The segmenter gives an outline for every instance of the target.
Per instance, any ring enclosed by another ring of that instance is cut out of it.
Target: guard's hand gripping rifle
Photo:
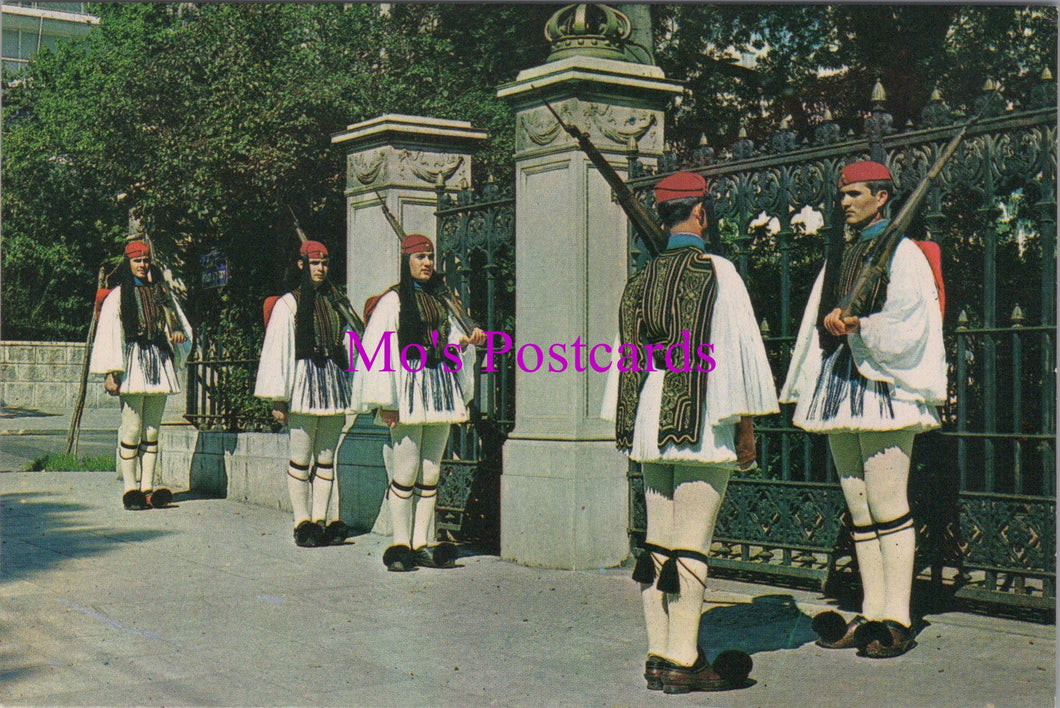
[[[658,255],[661,247],[667,242],[668,237],[652,218],[643,205],[621,177],[608,162],[595,146],[587,133],[565,122],[545,98],[539,88],[532,85],[531,87],[562,128],[577,141],[579,146],[611,188],[618,202],[629,219],[643,236],[650,255],[653,257]]]
[[[359,315],[354,311],[346,297],[341,293],[330,279],[325,278],[325,295],[343,319],[348,330],[355,331],[359,337],[364,333],[365,325]],[[288,206],[298,237],[303,244],[308,239],[292,209]]]
[[[451,313],[469,337],[479,326],[469,315],[455,296],[447,287],[441,298]],[[389,209],[384,199],[377,191],[373,190],[380,203],[383,213],[399,241],[403,241],[407,235],[397,218]]]
[[[864,315],[868,301],[880,280],[887,277],[890,262],[905,231],[912,222],[918,210],[936,179],[955,152],[968,130],[984,116],[995,95],[990,95],[977,115],[967,122],[945,147],[925,176],[904,202],[898,214],[890,222],[871,249],[866,253],[862,267],[851,290],[838,304],[842,318]]]

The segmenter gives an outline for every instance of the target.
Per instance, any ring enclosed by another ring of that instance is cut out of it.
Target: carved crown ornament
[[[594,56],[601,58],[621,60],[625,59],[624,47],[632,31],[632,23],[625,14],[607,5],[582,3],[564,6],[547,21],[544,33],[551,46],[552,51],[547,60],[551,62],[575,55]]]

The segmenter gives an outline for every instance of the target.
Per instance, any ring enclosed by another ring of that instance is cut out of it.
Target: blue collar
[[[133,276],[134,284],[136,286],[143,286],[148,284],[147,281],[146,281],[135,276]]]
[[[701,251],[705,251],[705,245],[703,239],[697,235],[685,232],[675,232],[670,235],[666,248],[668,250],[691,246],[696,248]]]
[[[859,240],[867,240],[875,237],[881,234],[886,228],[889,223],[889,219],[883,219],[863,229],[860,234]]]

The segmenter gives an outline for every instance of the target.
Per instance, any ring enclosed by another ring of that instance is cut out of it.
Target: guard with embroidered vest
[[[616,341],[601,416],[615,421],[616,445],[643,466],[647,520],[646,542],[633,576],[640,584],[649,651],[644,674],[648,689],[674,693],[727,690],[746,685],[752,659],[740,651],[723,651],[709,661],[700,647],[699,629],[713,532],[732,470],[752,468],[756,463],[751,417],[779,411],[772,375],[747,290],[731,261],[708,252],[702,236],[707,226],[705,178],[695,173],[677,173],[658,182],[655,193],[658,211],[670,233],[666,249],[627,282],[619,308],[620,343]],[[712,368],[699,354],[710,351],[717,366]]]

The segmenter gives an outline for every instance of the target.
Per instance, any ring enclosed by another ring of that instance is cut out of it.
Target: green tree
[[[546,56],[539,30],[555,7],[292,4],[93,4],[101,22],[82,42],[40,53],[22,82],[5,84],[3,217],[5,229],[3,337],[60,340],[84,336],[98,262],[119,252],[129,206],[136,204],[154,241],[190,285],[190,314],[204,332],[235,356],[253,353],[261,339],[260,299],[284,288],[297,244],[286,206],[293,207],[309,233],[329,242],[341,273],[344,247],[344,159],[329,137],[351,123],[389,112],[466,119],[497,137],[480,158],[480,172],[510,180],[514,129],[510,108],[494,97],[495,87]],[[223,293],[195,288],[200,256],[215,249],[228,256],[232,275]]]

